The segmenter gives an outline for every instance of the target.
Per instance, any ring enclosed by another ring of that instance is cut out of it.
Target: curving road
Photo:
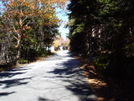
[[[85,78],[82,74],[82,70],[79,67],[79,62],[71,56],[71,54],[67,51],[59,51],[54,55],[42,61],[34,63],[20,67],[7,71],[3,72],[0,73],[0,101],[96,101],[96,98],[94,94],[88,85]]]

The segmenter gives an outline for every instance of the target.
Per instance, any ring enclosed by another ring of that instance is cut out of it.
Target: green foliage
[[[95,68],[96,68],[102,72],[104,72],[105,68],[106,70],[107,62],[107,54],[105,53],[101,53],[99,57],[95,58],[93,63],[94,63]]]
[[[23,64],[29,63],[28,62],[28,60],[19,59],[18,62],[18,63]]]
[[[75,33],[80,32],[83,30],[85,25],[83,24],[78,24],[76,29],[74,31]]]
[[[51,53],[47,51],[44,47],[50,47],[56,34],[59,34],[57,30],[58,25],[59,21],[58,17],[56,17],[55,5],[51,4],[52,2],[47,1],[45,0],[37,1],[33,0],[33,2],[31,1],[23,0],[25,1],[18,0],[16,1],[9,2],[7,1],[4,2],[8,4],[7,5],[3,5],[5,9],[4,10],[1,14],[0,19],[0,48],[1,56],[0,61],[2,61],[0,64],[0,65],[4,65],[8,63],[12,64],[12,62],[16,62],[17,61],[21,63],[24,63],[28,61],[32,61],[41,56],[46,56]],[[45,2],[40,5],[38,5],[42,2]],[[58,3],[56,0],[55,3]]]
[[[119,77],[126,77],[125,71],[129,71],[128,70],[127,68],[130,62],[126,62],[127,58],[134,57],[133,51],[134,53],[134,29],[134,1],[130,0],[71,0],[71,2],[68,7],[68,9],[72,12],[69,14],[70,18],[70,24],[68,25],[70,28],[69,38],[71,39],[71,43],[70,43],[72,51],[80,54],[88,58],[88,57],[92,56],[99,57],[94,60],[94,64],[99,70],[104,71],[105,71],[112,76],[117,75],[115,76],[119,75]],[[103,51],[104,53],[105,51],[108,56],[102,55]]]

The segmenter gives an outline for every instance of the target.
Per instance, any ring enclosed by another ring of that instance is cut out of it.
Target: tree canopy
[[[95,66],[99,69],[111,76],[113,75],[114,76],[122,78],[122,77],[126,77],[130,76],[130,71],[134,70],[134,66],[132,61],[134,60],[134,33],[134,16],[133,18],[134,10],[134,1],[132,0],[71,0],[71,2],[68,6],[68,10],[72,11],[69,13],[70,21],[68,25],[70,29],[71,49],[74,52],[80,54],[85,57],[87,58],[92,57],[97,57],[94,61]]]
[[[10,64],[12,65],[17,63],[18,61],[23,60],[31,61],[36,57],[45,54],[47,54],[47,48],[51,46],[56,33],[57,33],[60,20],[57,18],[56,13],[56,8],[58,7],[62,9],[64,9],[65,4],[67,0],[1,0],[2,7],[0,9],[1,9],[0,22],[0,52],[1,50],[0,57],[0,65],[6,65]]]

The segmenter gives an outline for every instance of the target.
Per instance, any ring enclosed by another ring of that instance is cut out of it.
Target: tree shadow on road
[[[4,85],[3,89],[12,87],[17,86],[23,85],[28,83],[26,80],[26,82],[23,80],[32,79],[30,78],[24,78],[20,79],[16,79],[6,80],[0,81],[0,85]]]
[[[16,67],[18,68],[14,68],[3,72],[0,72],[0,79],[5,78],[10,78],[14,76],[26,73],[26,71],[30,68],[26,67],[27,68],[21,67]]]
[[[0,87],[1,91],[0,92],[0,96],[7,96],[16,92],[12,91],[13,92],[2,92],[2,88],[4,90],[9,88],[12,87],[23,85],[28,83],[28,80],[32,78],[30,77],[24,77],[26,78],[22,77],[17,78],[14,76],[20,75],[26,73],[29,68],[25,68],[20,67],[12,69],[2,72],[0,72]]]
[[[55,100],[50,100],[45,98],[39,97],[39,100],[37,101],[53,101]]]
[[[70,91],[76,96],[78,96],[80,101],[96,101],[96,98],[93,92],[89,86],[89,85],[86,80],[84,76],[83,75],[82,69],[79,68],[79,64],[77,60],[73,59],[72,59],[68,61],[60,64],[57,64],[57,68],[55,70],[48,72],[50,73],[57,74],[57,76],[56,77],[60,79],[61,77],[62,79],[62,81],[68,83],[69,83],[69,85],[65,85],[65,88]]]
[[[16,92],[2,92],[1,94],[0,92],[0,97],[3,96],[7,96]]]

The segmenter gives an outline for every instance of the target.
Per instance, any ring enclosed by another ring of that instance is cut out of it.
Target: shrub
[[[96,69],[97,69],[103,72],[106,68],[107,64],[107,54],[105,53],[101,53],[99,57],[95,58],[93,63]]]

